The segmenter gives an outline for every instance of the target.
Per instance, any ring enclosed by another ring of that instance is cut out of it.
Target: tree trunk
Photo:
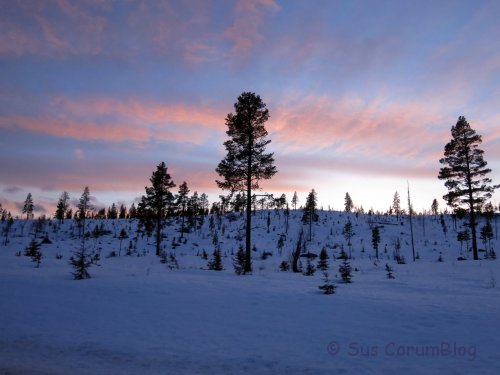
[[[468,152],[466,156],[467,172],[467,178],[468,190],[469,200],[470,214],[469,219],[470,217],[469,223],[471,228],[472,236],[473,258],[475,260],[479,260],[477,244],[476,231],[475,212],[474,207],[474,203],[472,191],[472,186],[471,179],[472,179],[470,171],[469,157]]]
[[[160,256],[161,235],[161,216],[158,215],[157,219],[157,223],[156,227],[157,231],[156,236],[156,255],[159,256]]]
[[[183,209],[181,214],[182,216],[181,231],[181,235],[180,239],[184,239],[183,238],[185,227],[184,228],[185,222],[185,220],[184,222],[185,218],[184,209]]]
[[[475,211],[473,205],[472,191],[473,190],[469,189],[469,199],[471,203],[470,206],[470,217],[469,224],[471,228],[472,235],[472,239],[473,255],[474,260],[479,260],[477,244],[476,229]]]
[[[161,227],[162,215],[163,211],[161,205],[163,202],[163,195],[161,192],[159,195],[159,205],[156,209],[156,255],[160,257],[161,237]]]
[[[309,214],[309,241],[312,241],[312,209]]]
[[[250,129],[249,134],[248,154],[247,169],[247,190],[246,213],[246,243],[245,262],[244,273],[246,274],[252,272],[251,261],[251,203],[251,185],[252,177],[251,179],[252,167],[252,156],[253,140]]]
[[[298,263],[300,258],[302,246],[302,240],[303,234],[302,229],[300,233],[299,232],[299,237],[297,242],[295,251],[292,254],[292,270],[294,273],[298,273],[302,271],[298,268]]]

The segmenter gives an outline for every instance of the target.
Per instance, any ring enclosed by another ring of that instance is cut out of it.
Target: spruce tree
[[[91,278],[91,277],[88,271],[92,263],[91,257],[86,254],[85,247],[82,245],[74,254],[70,259],[69,263],[73,268],[74,271],[72,273],[74,279],[77,280],[87,279]]]
[[[123,203],[120,205],[119,212],[119,219],[125,219],[127,215],[126,208],[124,204]]]
[[[208,269],[211,270],[218,271],[222,271],[223,269],[221,252],[219,248],[218,247],[214,250],[213,254],[213,258],[208,262]]]
[[[113,202],[111,206],[108,211],[107,218],[113,220],[117,219],[118,217],[118,211],[115,203]]]
[[[335,293],[336,285],[333,284],[329,278],[329,276],[328,272],[323,272],[323,278],[324,284],[319,286],[318,288],[323,291],[323,294],[327,294],[327,295]]]
[[[350,265],[350,264],[346,256],[346,258],[344,258],[342,263],[339,266],[339,272],[344,283],[351,283],[352,275],[352,269]]]
[[[479,259],[476,234],[476,215],[479,207],[486,201],[491,198],[493,193],[500,185],[492,185],[492,180],[486,176],[491,172],[491,169],[486,168],[487,164],[483,157],[484,151],[478,147],[482,141],[481,136],[477,134],[463,116],[460,116],[456,124],[451,129],[452,140],[445,145],[444,156],[439,162],[444,165],[440,170],[438,178],[445,181],[445,185],[449,192],[443,198],[449,206],[456,208],[466,206],[469,213],[469,226],[471,229],[473,253],[474,261]]]
[[[390,279],[395,279],[394,272],[393,268],[387,263],[386,262],[385,269],[387,273],[387,278]]]
[[[24,256],[28,256],[32,258],[31,259],[36,265],[34,267],[39,268],[43,255],[40,249],[41,246],[33,239],[25,250]]]
[[[317,203],[317,197],[316,193],[313,188],[308,195],[306,201],[303,211],[302,222],[305,224],[309,224],[309,241],[313,240],[312,239],[312,223],[318,221],[320,216],[316,213]]]
[[[121,255],[122,243],[123,240],[128,238],[128,235],[125,229],[123,227],[121,230],[118,238],[120,242],[119,251],[119,256]]]
[[[353,202],[348,192],[347,192],[344,199],[345,212],[349,212],[348,213],[352,212],[353,206],[354,208]]]
[[[438,199],[433,199],[433,201],[431,205],[431,211],[435,218],[437,217],[439,208],[439,204],[437,200]]]
[[[167,214],[168,208],[172,205],[173,199],[173,195],[170,191],[170,189],[176,186],[172,180],[170,175],[164,162],[161,162],[153,173],[150,179],[151,185],[150,187],[145,187],[146,195],[142,196],[140,206],[142,213],[140,219],[145,221],[146,223],[150,222],[156,230],[156,255],[160,257],[161,253],[162,231]]]
[[[37,252],[38,252],[40,248],[40,244],[39,244],[34,240],[36,239],[32,239],[27,247],[25,248],[24,255],[30,257],[34,257]]]
[[[321,251],[319,256],[319,260],[317,266],[318,269],[322,271],[327,271],[329,266],[328,261],[329,257],[327,251],[325,247],[323,247]]]
[[[353,257],[352,256],[352,244],[351,240],[354,235],[353,226],[351,220],[350,221],[350,217],[344,226],[343,231],[344,232],[342,232],[348,244],[349,250],[349,258]]]
[[[134,202],[132,204],[128,212],[128,218],[131,219],[136,219],[137,217],[137,209]]]
[[[56,211],[54,217],[54,218],[58,220],[60,224],[64,221],[66,214],[67,211],[69,207],[69,195],[65,190],[61,195],[59,199],[56,207]]]
[[[83,246],[84,246],[85,236],[85,224],[87,213],[87,211],[91,209],[90,202],[90,193],[89,188],[90,187],[86,186],[81,196],[77,207],[78,209],[78,225],[80,229],[79,234],[82,239]]]
[[[380,241],[381,240],[380,235],[379,229],[376,225],[372,230],[372,245],[374,249],[376,252],[376,259],[379,259],[379,254],[378,249]]]
[[[291,202],[294,207],[294,209],[295,211],[298,203],[298,196],[296,190],[293,195],[292,200]]]
[[[307,260],[306,267],[303,273],[303,275],[308,276],[313,276],[316,270],[316,267],[313,265],[310,257],[308,257]]]
[[[233,264],[234,270],[237,275],[241,275],[245,273],[245,254],[243,246],[241,244],[236,254],[233,258]]]
[[[178,195],[177,196],[176,205],[180,211],[179,213],[181,216],[181,239],[183,238],[185,230],[186,230],[185,225],[185,219],[187,207],[188,206],[189,194],[190,191],[186,182],[185,180],[179,187]]]
[[[12,217],[9,217],[6,221],[6,222],[3,229],[4,241],[4,246],[7,246],[9,242],[9,234],[14,222]]]
[[[490,242],[494,235],[492,226],[489,220],[488,220],[485,225],[481,228],[480,233],[480,238],[482,241],[485,247],[486,254],[489,255],[489,254],[491,250]]]
[[[223,179],[215,181],[219,188],[232,192],[241,191],[246,192],[246,230],[245,253],[245,273],[251,273],[251,225],[252,191],[259,188],[259,180],[269,179],[278,172],[274,164],[273,153],[265,153],[266,147],[271,141],[266,139],[268,133],[264,126],[269,117],[269,112],[265,104],[257,94],[249,92],[244,92],[238,97],[238,101],[234,105],[235,113],[227,114],[226,121],[228,128],[226,133],[230,139],[224,142],[227,153],[224,159],[218,164],[216,171]]]
[[[282,261],[280,264],[279,269],[280,267],[280,271],[285,272],[289,271],[290,267],[290,266],[289,262],[285,261]]]
[[[23,214],[26,214],[26,219],[28,220],[33,217],[34,205],[32,195],[33,194],[29,193],[28,194],[24,203],[22,211]]]
[[[396,191],[393,198],[393,203],[392,207],[394,212],[398,218],[401,213],[401,205],[400,196],[398,192]]]

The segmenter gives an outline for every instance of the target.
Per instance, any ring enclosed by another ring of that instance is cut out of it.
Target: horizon
[[[298,1],[281,2],[270,0],[219,2],[99,2],[77,3],[47,0],[31,4],[14,1],[2,4],[0,48],[0,203],[14,215],[31,192],[39,214],[52,215],[61,192],[68,191],[72,200],[77,200],[87,185],[99,208],[122,203],[128,207],[142,195],[157,164],[164,160],[177,187],[185,180],[192,192],[207,193],[211,204],[224,192],[216,187],[216,166],[224,156],[225,118],[243,90],[257,93],[267,105],[271,116],[266,125],[271,142],[266,150],[273,152],[278,172],[271,180],[261,181],[262,191],[278,196],[285,192],[289,201],[296,190],[302,206],[309,191],[316,189],[319,207],[343,210],[345,192],[349,193],[356,206],[386,212],[396,191],[400,194],[402,207],[406,207],[407,182],[415,211],[429,210],[433,199],[438,199],[440,210],[447,208],[442,196],[448,191],[437,177],[445,145],[451,138],[450,129],[462,114],[483,139],[482,147],[494,183],[500,183],[500,46],[499,1],[462,1],[451,8],[447,1],[419,4],[408,2],[329,2],[309,4]],[[490,201],[498,208],[500,194],[496,192]]]

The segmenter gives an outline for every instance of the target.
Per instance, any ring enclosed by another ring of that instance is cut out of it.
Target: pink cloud
[[[270,13],[278,11],[281,8],[272,0],[237,0],[234,9],[234,19],[232,25],[224,31],[224,37],[232,41],[233,45],[230,54],[233,56],[245,56],[253,46],[264,38],[259,29],[265,16]]]
[[[128,141],[138,143],[146,142],[152,139],[159,140],[200,144],[211,131],[216,130],[223,134],[225,113],[202,105],[170,104],[153,104],[142,102],[136,100],[122,101],[111,99],[84,100],[76,101],[63,97],[59,97],[54,99],[50,107],[52,114],[38,117],[16,116],[6,116],[0,117],[0,128],[16,127],[28,131],[56,136],[87,140],[115,142]]]
[[[69,115],[84,116],[102,116],[107,115],[116,116],[129,119],[135,122],[142,122],[150,124],[167,125],[172,123],[186,125],[196,125],[209,128],[218,128],[224,125],[224,120],[225,116],[221,111],[202,105],[189,105],[181,103],[167,103],[163,104],[157,103],[149,103],[136,100],[129,100],[121,101],[110,98],[81,100],[77,101],[69,99],[65,97],[56,97],[53,102],[53,108],[58,108]]]
[[[421,156],[430,144],[440,143],[449,129],[446,118],[430,107],[418,102],[403,103],[387,102],[383,98],[367,101],[356,97],[337,99],[329,97],[308,96],[303,98],[294,98],[276,106],[269,123],[277,143],[281,144],[285,152],[301,151],[314,152],[332,147],[341,155],[355,154],[368,156],[372,155],[409,158]],[[446,124],[446,128],[435,131],[436,126]]]
[[[46,41],[47,41],[50,46],[51,47],[56,50],[63,50],[69,48],[68,42],[64,40],[58,36],[50,23],[43,17],[39,15],[35,15],[35,18],[40,26]]]
[[[6,19],[0,19],[0,29],[5,37],[0,42],[0,54],[36,54],[44,56],[61,57],[78,54],[96,54],[102,50],[102,39],[107,23],[105,17],[95,14],[95,10],[102,10],[109,11],[109,7],[103,2],[92,2],[78,3],[65,0],[48,1],[31,3],[11,1],[8,5],[8,10],[14,14],[21,14],[26,19],[32,21],[21,24],[15,24]]]
[[[11,117],[4,117],[0,118],[0,128],[6,128],[13,127],[31,132],[45,134],[60,137],[64,137],[87,140],[93,140],[114,142],[127,141],[144,141],[149,139],[150,133],[147,129],[140,129],[124,124],[113,123],[101,124],[90,122],[81,122],[69,119],[68,120],[41,118],[36,118],[20,116],[13,116]]]

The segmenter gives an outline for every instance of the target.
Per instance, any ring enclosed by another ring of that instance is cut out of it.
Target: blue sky
[[[416,210],[429,209],[432,200],[446,193],[443,183],[436,178],[444,147],[451,137],[450,128],[462,114],[483,137],[486,161],[493,170],[491,177],[498,184],[500,163],[500,48],[499,1],[269,1],[118,1],[104,0],[70,1],[63,0],[9,1],[0,3],[0,203],[14,212],[30,191],[40,211],[50,211],[63,189],[76,199],[88,184],[98,206],[122,201],[128,205],[142,194],[155,165],[164,160],[178,186],[185,180],[192,191],[206,192],[213,202],[221,192],[215,185],[215,168],[224,155],[225,119],[241,91],[255,91],[267,103],[271,117],[267,125],[279,173],[272,180],[261,183],[265,191],[290,196],[297,190],[303,204],[307,192],[315,188],[321,205],[341,209],[346,191],[358,206],[387,210],[396,190],[403,196],[409,181]]]

